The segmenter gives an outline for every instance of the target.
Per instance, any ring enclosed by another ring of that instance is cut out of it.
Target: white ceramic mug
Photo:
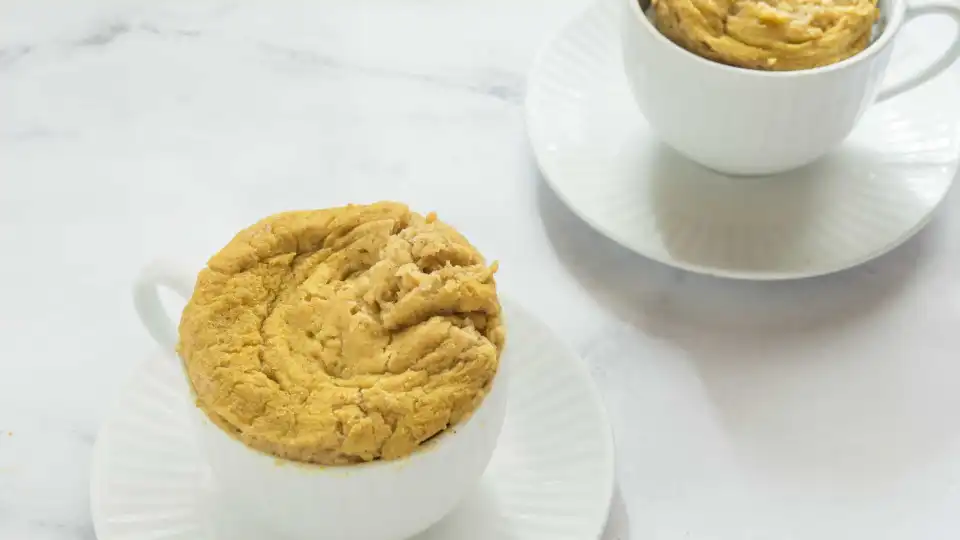
[[[419,451],[403,459],[346,466],[326,467],[291,462],[251,449],[222,431],[197,408],[197,434],[217,484],[220,506],[241,520],[258,523],[276,540],[400,540],[417,534],[440,520],[474,487],[488,464],[495,448],[504,419],[507,393],[508,354],[505,349],[492,390],[466,422],[443,434]],[[188,300],[193,292],[193,275],[171,262],[157,262],[143,270],[134,287],[135,307],[145,327],[163,349],[171,353],[171,362],[176,360],[177,329],[160,302],[159,287],[168,288]]]
[[[904,0],[880,0],[881,33],[867,49],[839,63],[808,70],[773,72],[732,67],[702,58],[678,46],[659,32],[642,10],[637,0],[620,0],[624,3],[621,28],[624,66],[635,100],[654,131],[664,142],[693,161],[720,172],[735,175],[774,174],[811,163],[841,143],[848,136],[866,109],[874,102],[886,100],[910,90],[941,73],[960,56],[960,35],[955,36],[949,48],[935,60],[896,85],[885,82],[885,73],[896,36],[904,24],[922,15],[935,14],[950,16],[960,25],[960,4],[955,0],[929,0],[916,6]]]

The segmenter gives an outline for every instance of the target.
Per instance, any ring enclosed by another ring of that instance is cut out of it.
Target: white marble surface
[[[587,358],[606,399],[617,436],[619,491],[607,539],[957,539],[960,533],[960,195],[954,192],[929,228],[896,252],[854,271],[810,281],[766,284],[738,283],[697,277],[641,259],[588,230],[543,186],[529,155],[521,118],[524,74],[538,45],[585,5],[586,0],[95,1],[4,1],[0,5],[0,340],[5,345],[0,378],[0,540],[93,540],[88,508],[88,462],[98,425],[109,412],[122,384],[154,348],[135,318],[128,291],[139,266],[155,256],[173,255],[197,267],[238,229],[271,211],[391,198],[440,213],[501,263],[501,290],[527,304]],[[899,54],[911,54],[916,43],[945,41],[949,27],[926,21],[906,32]]]

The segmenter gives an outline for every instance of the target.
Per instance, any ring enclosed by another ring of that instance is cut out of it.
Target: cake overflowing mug
[[[144,269],[134,287],[134,302],[144,326],[174,362],[178,361],[193,392],[197,439],[215,478],[219,507],[274,539],[403,540],[425,529],[446,515],[478,482],[493,454],[505,416],[508,371],[501,310],[492,275],[495,271],[463,237],[431,215],[422,217],[398,203],[386,203],[272,215],[241,232],[195,276],[174,263],[157,262]],[[159,288],[171,289],[188,301],[178,329],[160,302]]]
[[[941,73],[960,56],[960,31],[947,49],[929,63],[898,82],[887,81],[885,76],[895,38],[904,25],[917,17],[936,14],[950,17],[960,26],[960,4],[950,0],[929,0],[915,5],[904,0],[879,0],[880,17],[869,47],[842,61],[825,66],[795,71],[767,71],[730,66],[700,57],[672,42],[654,26],[638,0],[619,0],[623,3],[621,27],[624,67],[636,102],[654,131],[668,145],[691,160],[716,171],[733,175],[757,175],[778,173],[810,164],[840,144],[849,135],[869,105],[905,93]]]
[[[441,436],[427,448],[401,459],[332,467],[289,462],[250,448],[227,434],[193,406],[198,443],[217,483],[217,495],[232,514],[254,522],[267,531],[280,534],[282,539],[399,540],[410,537],[440,520],[477,484],[493,453],[505,415],[507,392],[507,369],[501,368],[490,392],[467,422]],[[135,285],[135,304],[142,323],[162,348],[170,352],[169,361],[177,361],[173,353],[177,340],[176,326],[166,313],[158,294],[160,288],[170,289],[186,300],[193,292],[193,276],[182,265],[168,261],[159,261],[146,266]]]

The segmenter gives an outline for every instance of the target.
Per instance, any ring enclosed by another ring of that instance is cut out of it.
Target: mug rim
[[[466,419],[454,426],[449,426],[424,444],[419,445],[414,452],[396,459],[387,460],[379,459],[363,462],[334,465],[298,461],[282,457],[251,447],[219,426],[202,407],[195,406],[195,412],[201,416],[205,424],[205,429],[212,429],[247,453],[258,457],[272,460],[274,465],[282,469],[293,468],[312,474],[319,474],[351,476],[369,472],[390,470],[410,466],[411,462],[422,461],[445,445],[461,431],[476,421],[479,412],[490,403],[495,388],[500,387],[499,394],[503,393],[502,386],[507,383],[503,381],[503,367],[501,363],[491,382],[490,388],[479,404]],[[197,399],[185,368],[181,363],[181,370],[190,388],[191,398]],[[498,395],[498,399],[505,399],[502,395]]]
[[[893,8],[880,37],[871,43],[863,50],[854,55],[839,62],[815,68],[785,71],[770,71],[746,68],[727,64],[707,59],[688,50],[670,40],[655,27],[652,22],[640,8],[639,0],[626,0],[633,15],[644,29],[654,35],[654,39],[665,45],[678,51],[680,55],[704,66],[735,74],[768,78],[778,78],[782,79],[816,75],[841,70],[874,56],[887,46],[899,29],[902,22],[905,10],[905,0],[885,0],[888,5]]]

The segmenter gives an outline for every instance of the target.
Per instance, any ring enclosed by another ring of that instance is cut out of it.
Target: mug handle
[[[135,282],[133,290],[134,305],[143,325],[153,338],[165,351],[174,353],[178,342],[177,324],[168,315],[160,299],[159,292],[160,287],[168,288],[179,295],[186,301],[191,297],[194,287],[192,279],[182,270],[182,266],[168,261],[154,261],[143,268]]]
[[[910,90],[933,78],[952,65],[960,56],[960,4],[946,0],[929,0],[920,5],[912,6],[908,4],[903,24],[905,25],[919,17],[927,15],[944,15],[953,19],[957,26],[958,31],[955,35],[952,43],[937,59],[916,73],[894,84],[884,84],[877,96],[876,102],[884,101]]]

